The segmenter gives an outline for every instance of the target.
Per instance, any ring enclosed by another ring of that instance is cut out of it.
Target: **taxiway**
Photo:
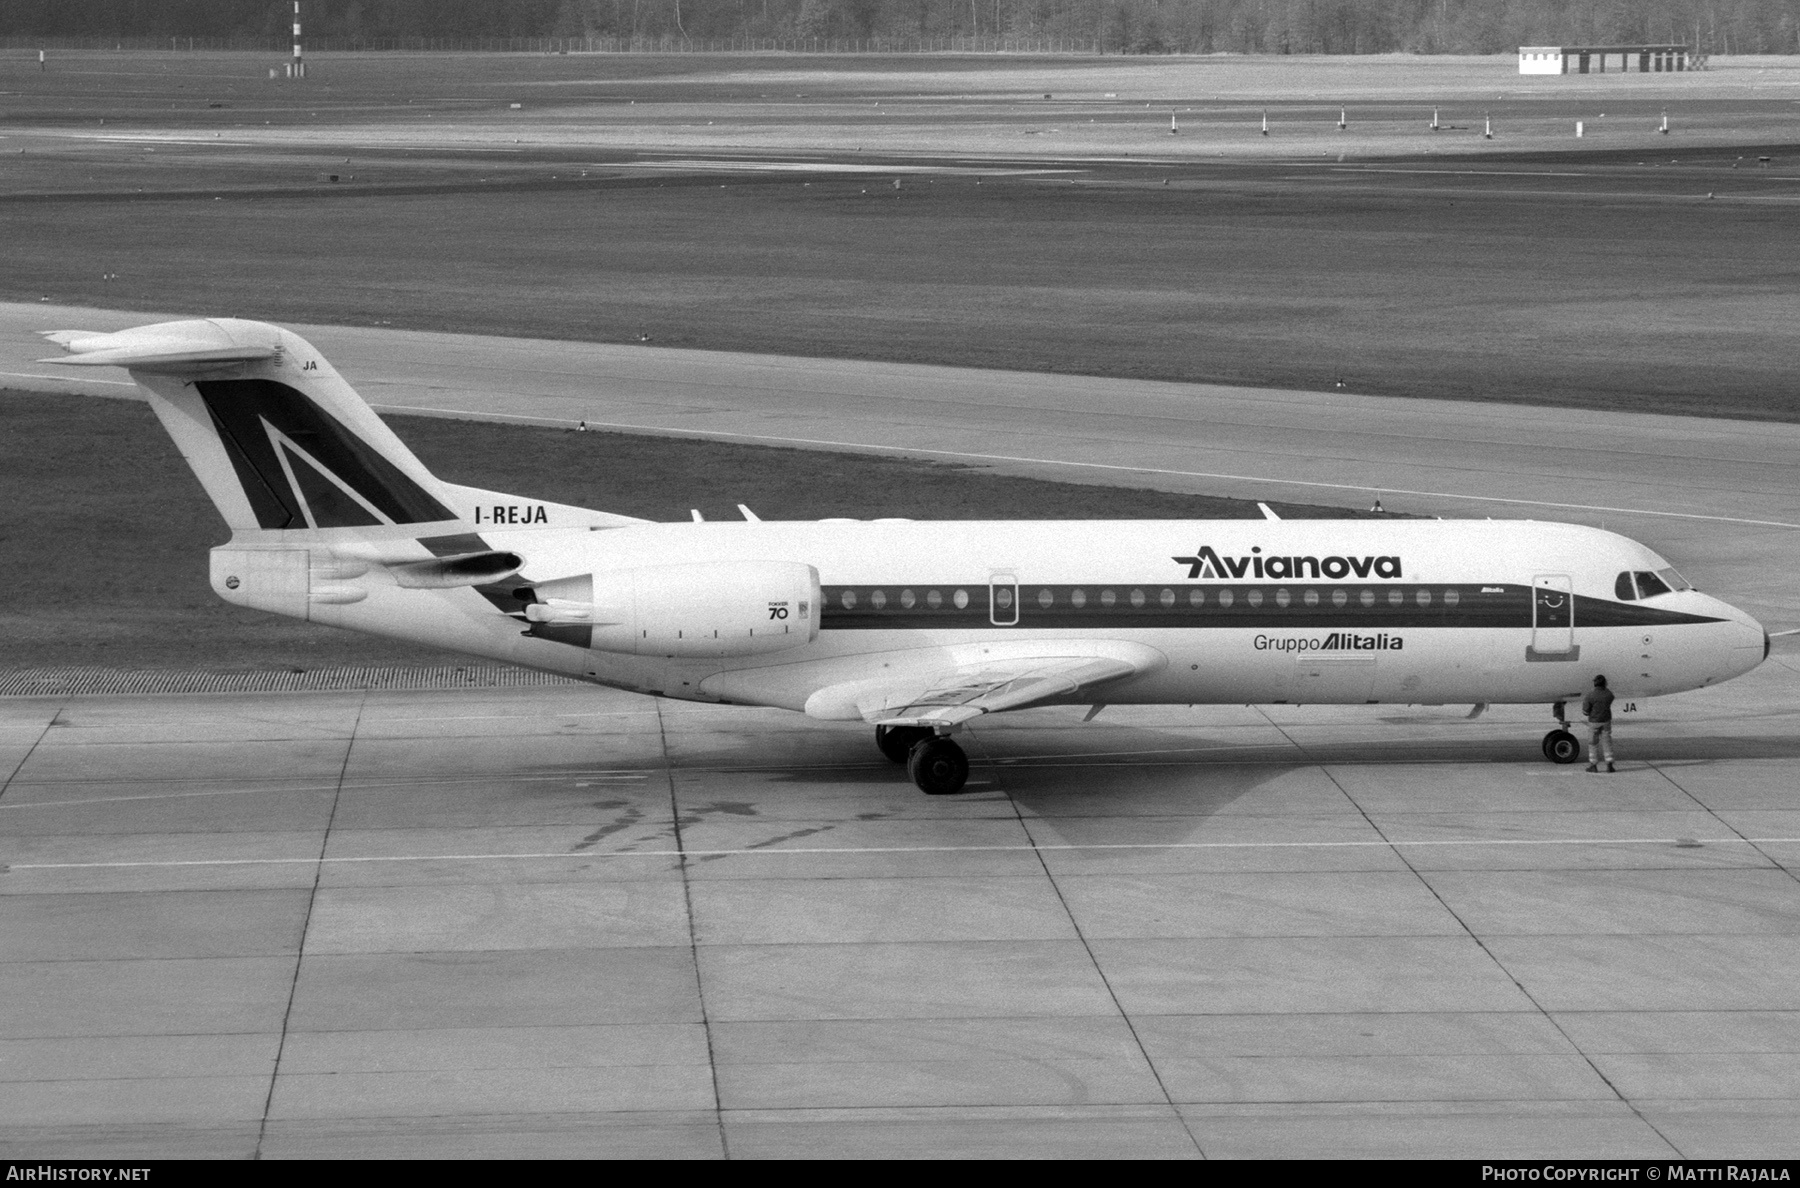
[[[876,755],[866,732],[769,711],[658,703],[597,689],[12,699],[0,704],[1,846],[0,1150],[10,1157],[1069,1155],[1106,1156],[1794,1157],[1800,1115],[1800,816],[1791,793],[1800,740],[1800,664],[1782,654],[1746,679],[1624,718],[1616,776],[1537,761],[1538,714],[1515,706],[1469,722],[1453,709],[1228,708],[1113,711],[1078,729],[1075,709],[1012,714],[974,731],[971,795],[926,799]]]

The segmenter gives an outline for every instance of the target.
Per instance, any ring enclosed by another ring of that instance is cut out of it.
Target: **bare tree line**
[[[336,43],[542,37],[740,40],[835,38],[877,43],[964,36],[1061,38],[1108,52],[1293,54],[1498,53],[1529,44],[1679,42],[1711,54],[1800,52],[1800,4],[1793,0],[303,0],[307,31]],[[291,20],[292,0],[9,0],[0,6],[0,37],[282,38]]]

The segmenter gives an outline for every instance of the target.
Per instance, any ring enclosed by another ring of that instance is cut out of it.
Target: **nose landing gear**
[[[1544,757],[1558,764],[1568,764],[1576,762],[1580,756],[1580,743],[1577,737],[1567,729],[1568,724],[1565,714],[1565,703],[1558,701],[1553,708],[1553,713],[1559,725],[1558,729],[1548,732],[1541,743]]]
[[[1545,757],[1558,764],[1567,764],[1576,762],[1580,755],[1580,743],[1575,735],[1566,730],[1558,729],[1547,734],[1543,740],[1542,747]]]

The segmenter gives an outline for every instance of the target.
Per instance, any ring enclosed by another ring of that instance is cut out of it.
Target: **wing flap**
[[[1016,709],[1074,694],[1087,687],[1134,674],[1138,669],[1126,662],[1101,658],[1071,658],[1042,665],[1037,670],[1012,676],[1005,672],[976,675],[936,688],[897,704],[890,698],[879,696],[858,703],[865,721],[890,726],[953,725],[986,714]]]
[[[1002,659],[981,658],[960,663],[947,659],[943,665],[881,679],[849,682],[820,689],[807,699],[806,710],[811,716],[837,719],[856,718],[882,726],[953,726],[983,715],[1071,698],[1094,687],[1151,671],[1165,662],[1160,652],[1140,645],[1117,643],[1083,650],[1088,654],[1060,654],[1048,650],[1036,655],[1013,654]]]

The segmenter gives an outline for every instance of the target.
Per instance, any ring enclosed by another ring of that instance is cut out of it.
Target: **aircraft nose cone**
[[[1751,668],[1768,659],[1771,649],[1771,639],[1766,630],[1760,623],[1744,615],[1737,622],[1735,649]]]
[[[1716,614],[1729,623],[1729,645],[1741,667],[1740,672],[1746,672],[1766,660],[1771,650],[1771,640],[1764,626],[1752,616],[1724,602],[1715,600]]]

